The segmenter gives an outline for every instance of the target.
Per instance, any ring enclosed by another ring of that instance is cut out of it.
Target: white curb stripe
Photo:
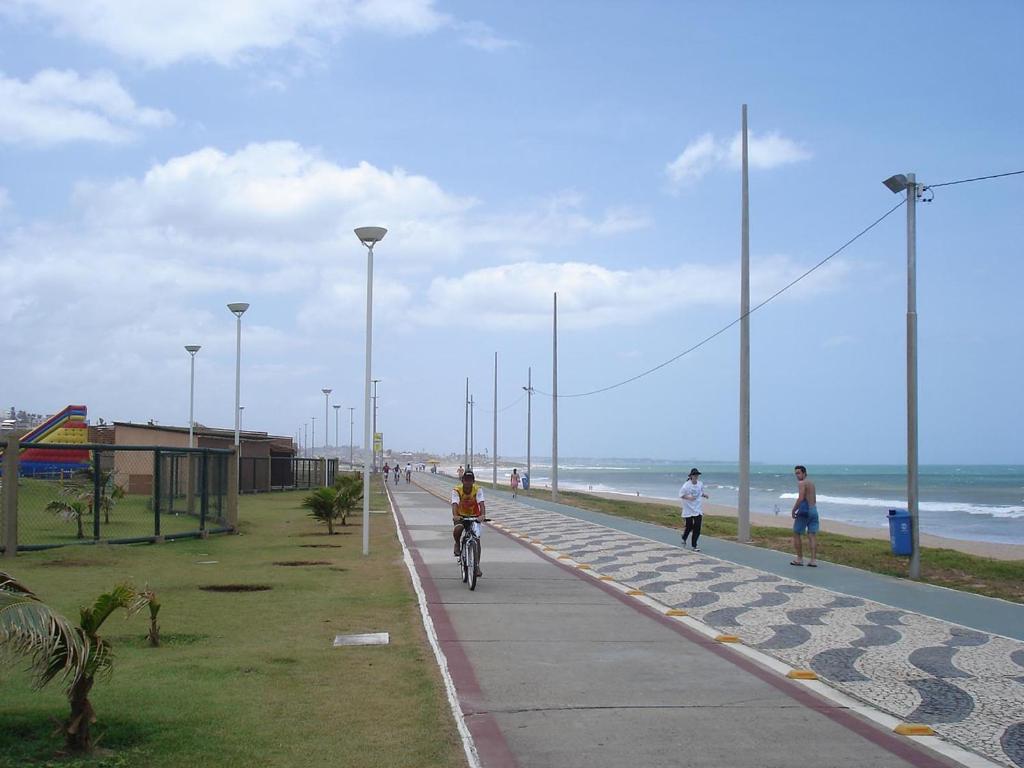
[[[418,573],[403,535],[390,490],[387,491],[391,512],[396,524],[396,532],[403,551],[403,559],[409,572],[418,601],[425,631],[437,661],[444,683],[449,704],[462,740],[465,754],[470,768],[482,768],[474,741],[459,705],[456,689],[450,674],[446,657],[439,644],[432,619],[427,608],[427,602]]]

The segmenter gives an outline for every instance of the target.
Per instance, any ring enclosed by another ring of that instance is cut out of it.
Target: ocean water
[[[1024,545],[1024,465],[928,465],[919,467],[919,509],[921,532],[947,537]],[[569,490],[576,489],[657,497],[678,503],[678,491],[692,465],[700,468],[711,503],[737,506],[738,467],[735,463],[620,459],[569,459],[559,460],[559,487]],[[886,528],[888,508],[906,508],[906,468],[892,465],[808,465],[809,476],[816,482],[819,514],[824,518],[870,527]],[[788,516],[796,496],[796,483],[791,465],[751,465],[751,512]],[[550,483],[550,463],[533,458],[531,483],[542,486]],[[505,459],[505,476],[513,465]],[[517,465],[522,473],[525,462]]]

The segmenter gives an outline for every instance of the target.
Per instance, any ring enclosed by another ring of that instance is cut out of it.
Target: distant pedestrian
[[[680,488],[679,495],[682,500],[682,515],[685,525],[684,531],[682,535],[682,543],[685,548],[689,537],[692,551],[699,552],[698,541],[701,532],[702,522],[702,503],[704,498],[709,498],[704,489],[704,483],[700,480],[701,472],[696,468],[691,468],[687,481]]]
[[[389,478],[390,467],[388,463],[387,462],[384,464],[383,471],[385,479],[385,484],[386,484]]]
[[[520,483],[520,477],[518,473],[517,468],[513,468],[512,473],[510,478],[510,482],[512,494],[512,498],[516,500],[517,493]]]
[[[802,464],[794,467],[795,476],[798,482],[798,494],[791,513],[794,520],[793,531],[793,541],[796,557],[790,564],[796,566],[804,566],[801,534],[807,533],[810,556],[807,566],[812,567],[817,567],[816,559],[817,549],[816,535],[819,529],[819,517],[816,505],[816,488],[814,482],[807,477],[807,469]]]
[[[464,473],[464,469],[462,465],[460,464],[457,471],[457,475],[456,476],[460,479],[461,479]]]

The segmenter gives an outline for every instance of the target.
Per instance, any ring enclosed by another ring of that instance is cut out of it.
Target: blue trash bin
[[[904,509],[889,509],[888,514],[891,547],[893,555],[902,556],[910,556],[912,552],[912,541],[911,528],[912,522],[909,512]]]
[[[530,479],[528,474],[524,473],[521,478],[521,485],[524,490],[528,490],[530,485]]]

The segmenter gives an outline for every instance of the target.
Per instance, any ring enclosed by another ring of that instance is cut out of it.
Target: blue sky
[[[93,418],[188,424],[188,344],[202,344],[196,360],[196,420],[215,427],[233,425],[235,327],[226,302],[249,301],[243,324],[243,426],[292,436],[317,417],[317,444],[323,444],[324,386],[342,406],[342,442],[347,443],[348,407],[355,407],[355,434],[362,435],[365,254],[351,230],[365,224],[389,228],[374,257],[374,378],[380,378],[378,427],[391,448],[462,451],[465,378],[475,396],[476,447],[492,446],[493,356],[498,352],[499,453],[525,454],[527,367],[538,391],[551,392],[551,297],[559,291],[559,392],[573,395],[613,384],[662,363],[735,319],[739,310],[740,178],[735,149],[742,103],[750,105],[752,302],[756,303],[797,277],[898,202],[880,180],[903,171],[933,184],[1024,168],[1020,145],[1023,6],[1017,2],[633,2],[482,3],[415,0],[272,0],[256,3],[12,0],[0,8],[0,240],[1,404],[43,413],[84,402]],[[905,215],[902,210],[752,317],[752,460],[787,463],[900,463],[905,455]],[[935,189],[935,202],[918,207],[918,279],[921,461],[928,463],[1020,463],[1022,349],[1022,176]],[[695,352],[638,381],[603,394],[559,400],[559,455],[731,460],[738,449],[738,330],[734,328]],[[551,399],[540,393],[533,400],[534,454],[550,453]]]

